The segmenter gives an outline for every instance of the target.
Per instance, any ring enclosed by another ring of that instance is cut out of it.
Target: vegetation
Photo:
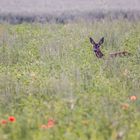
[[[31,14],[23,13],[18,14],[16,13],[0,13],[0,23],[7,22],[5,23],[15,24],[30,23],[35,23],[33,22],[39,23],[43,23],[43,24],[47,22],[47,23],[68,24],[66,23],[76,22],[82,20],[90,22],[92,22],[96,20],[112,20],[123,19],[131,21],[139,21],[140,19],[140,11],[136,9],[134,10],[113,10],[108,10],[106,9],[102,10],[98,10],[94,9],[96,10],[79,11],[81,10],[75,11],[68,11],[68,10],[60,12],[56,12],[48,13],[44,14],[36,12],[34,14],[30,13]]]
[[[0,122],[0,140],[79,140],[136,140],[140,139],[139,130],[140,132],[140,94],[139,96],[140,88],[140,33],[139,31],[140,27],[140,22],[132,22],[125,20],[117,20],[111,21],[103,20],[99,22],[89,22],[91,23],[82,22],[63,24],[23,24],[17,25],[1,24],[0,27]],[[92,50],[92,47],[89,41],[89,36],[92,36],[97,42],[103,35],[105,38],[105,42],[101,48],[105,55],[105,59],[97,59]],[[108,54],[117,50],[126,50],[132,53],[132,55],[127,57],[119,57],[112,59],[108,59]]]

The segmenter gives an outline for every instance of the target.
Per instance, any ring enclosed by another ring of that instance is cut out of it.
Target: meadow
[[[122,19],[118,20],[104,20],[89,22],[84,21],[64,24],[49,24],[31,23],[33,24],[24,23],[16,25],[7,24],[7,23],[0,24],[0,122],[0,140],[136,140],[140,139],[140,64],[140,21],[130,21]],[[105,59],[97,59],[92,50],[92,46],[89,41],[89,36],[93,37],[97,42],[101,37],[105,37],[105,41],[101,49],[105,55]],[[108,54],[114,51],[119,51],[124,50],[128,51],[133,55],[124,57],[118,57],[111,59],[107,58]]]

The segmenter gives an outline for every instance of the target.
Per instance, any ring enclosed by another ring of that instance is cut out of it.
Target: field
[[[116,20],[110,21],[103,19],[105,20],[90,22],[78,22],[63,24],[45,24],[33,23],[31,24],[25,23],[17,25],[4,24],[0,24],[0,122],[0,140],[140,140],[140,63],[140,21]],[[104,36],[105,41],[101,49],[105,55],[105,59],[97,59],[92,50],[92,47],[89,41],[90,35],[97,41]],[[124,57],[117,57],[112,59],[108,59],[109,52],[124,50],[128,51],[133,55]]]

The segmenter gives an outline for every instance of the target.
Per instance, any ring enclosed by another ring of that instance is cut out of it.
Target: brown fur
[[[108,55],[111,57],[115,57],[120,56],[118,57],[127,56],[131,55],[129,52],[125,51],[119,51],[121,52],[117,52],[111,53]]]

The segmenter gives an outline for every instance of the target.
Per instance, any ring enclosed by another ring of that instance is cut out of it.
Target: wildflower
[[[123,105],[122,103],[122,107],[121,105],[122,109],[126,110],[127,108],[128,110],[129,104],[125,103]]]
[[[8,120],[11,122],[15,122],[16,120],[17,119],[13,116],[9,116]]]
[[[137,98],[134,94],[133,96],[130,96],[130,100],[133,101],[137,100]]]
[[[41,126],[42,129],[46,129],[47,127],[47,125],[43,124]]]
[[[54,120],[50,119],[49,119],[47,123],[48,124],[42,124],[41,127],[42,129],[46,129],[51,128],[54,126],[55,122]]]
[[[54,126],[55,122],[54,120],[50,119],[49,119],[47,124],[47,128],[52,128]]]
[[[1,120],[0,124],[1,123],[2,124],[7,124],[7,120]]]

